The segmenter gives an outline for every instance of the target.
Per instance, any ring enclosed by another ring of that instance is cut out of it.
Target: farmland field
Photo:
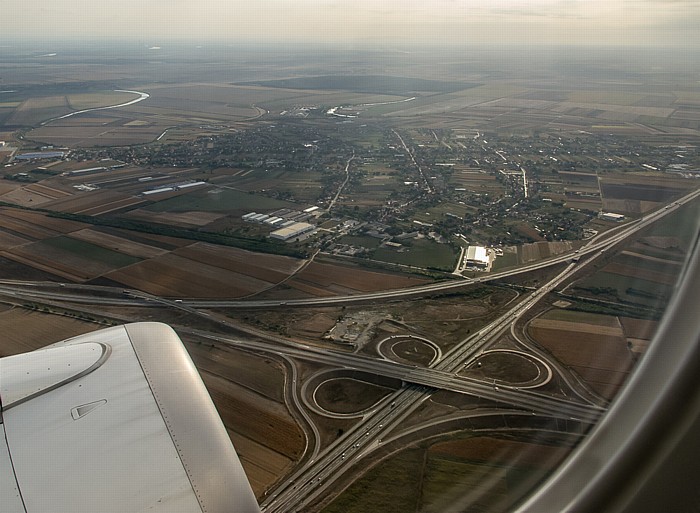
[[[190,228],[194,228],[208,225],[218,220],[226,217],[225,213],[197,211],[169,212],[156,212],[150,211],[145,208],[139,208],[123,214],[123,218],[163,224],[164,225],[178,226]]]
[[[493,509],[495,505],[501,504],[505,507],[517,501],[517,497],[550,472],[564,459],[570,449],[534,442],[501,439],[484,436],[476,436],[472,438],[464,437],[450,441],[433,443],[426,448],[408,448],[371,468],[366,474],[347,489],[333,502],[323,509],[324,513],[375,511],[422,511],[438,513],[451,510],[457,500],[465,500],[465,495],[469,498],[459,510],[471,513]]]
[[[263,196],[226,188],[195,192],[174,198],[157,202],[144,208],[153,212],[182,212],[193,211],[239,213],[244,213],[253,210],[270,210],[284,208],[297,208],[295,204]]]
[[[616,183],[608,183],[602,180],[601,185],[601,189],[605,198],[615,199],[632,200],[655,202],[666,202],[679,196],[683,193],[683,189],[669,187],[665,187],[658,185],[649,185],[629,183],[620,184]]]
[[[219,267],[199,262],[170,253],[118,270],[105,274],[106,278],[133,288],[139,289],[153,294],[171,297],[196,297],[209,298],[240,297],[255,293],[270,287],[272,283]]]
[[[102,262],[111,267],[121,267],[130,265],[140,261],[141,259],[118,251],[114,251],[101,246],[85,241],[66,236],[46,239],[41,243],[52,249],[47,251],[51,254],[52,250],[80,255],[88,260]]]
[[[503,325],[503,334],[459,365],[461,377],[524,389],[546,375],[529,350],[570,370],[533,392],[571,398],[576,391],[602,404],[613,397],[647,347],[697,233],[697,225],[680,221],[700,219],[700,202],[677,209],[669,203],[698,187],[700,107],[695,58],[674,50],[595,47],[540,48],[482,47],[386,49],[367,42],[342,48],[204,43],[203,41],[78,45],[49,54],[0,47],[0,149],[4,176],[0,176],[0,278],[53,282],[11,285],[116,299],[61,304],[83,315],[168,322],[178,330],[208,388],[259,500],[268,502],[285,487],[306,486],[296,476],[332,442],[348,443],[358,421],[310,413],[304,422],[291,393],[319,388],[316,399],[330,411],[353,414],[386,396],[391,387],[375,386],[339,370],[352,368],[348,358],[386,358],[425,370],[435,355],[478,340],[486,326]],[[292,510],[428,512],[510,510],[525,488],[535,485],[559,463],[585,428],[577,419],[539,415],[480,397],[426,389],[409,414],[364,438],[370,445],[346,458],[341,473],[315,475],[329,495],[345,490],[334,504],[294,503]],[[63,337],[96,328],[61,316],[39,317],[28,308],[52,309],[55,300],[8,294],[0,306],[0,321],[10,335],[4,350],[24,350],[38,338]],[[313,234],[283,243],[268,238],[273,226],[242,220],[246,212],[271,213],[317,225]],[[479,284],[450,275],[465,245],[485,246],[498,255],[491,270],[465,270]],[[445,284],[385,300],[365,297],[327,302],[314,299],[401,289],[445,280]],[[337,355],[338,368],[283,349],[284,341]],[[625,240],[612,238],[655,209],[668,216]],[[114,88],[146,91],[150,97],[129,106],[58,117],[137,98]],[[569,257],[546,269],[514,269],[561,254]],[[501,315],[536,303],[511,326]],[[197,298],[236,300],[208,310]],[[156,295],[138,306],[128,288]],[[625,214],[625,222],[604,221],[600,210]],[[346,19],[332,16],[318,25],[346,28]],[[560,272],[570,272],[554,290],[546,283]],[[504,267],[513,273],[482,282]]]
[[[210,347],[188,342],[185,337],[188,352],[199,370],[233,442],[255,493],[259,496],[295,464],[303,450],[303,437],[300,429],[285,406],[282,392],[284,385],[284,371],[279,363],[238,350]]]
[[[586,314],[575,312],[564,314],[556,310],[532,321],[528,328],[531,337],[560,361],[576,372],[601,396],[610,399],[615,396],[635,362],[635,357],[630,350],[620,321],[615,317]],[[557,320],[564,317],[568,320]]]
[[[127,238],[117,236],[97,231],[93,229],[83,229],[72,233],[70,238],[90,243],[105,248],[113,249],[124,255],[129,255],[140,259],[147,258],[151,258],[166,253],[166,250],[153,246],[133,241]]]
[[[335,264],[314,262],[285,284],[288,286],[310,294],[322,296],[336,294],[367,292],[388,289],[396,289],[426,283],[426,280],[399,274],[384,273],[366,270],[356,267],[351,267]]]
[[[368,236],[359,236],[355,235],[353,236],[345,236],[338,240],[339,244],[344,244],[371,249],[378,247],[380,243],[380,239]]]
[[[71,94],[66,97],[71,108],[77,111],[87,109],[115,105],[128,102],[139,97],[137,94],[131,93],[115,91],[109,91],[111,92],[97,93]]]
[[[57,237],[14,248],[5,252],[4,256],[46,271],[62,276],[70,280],[80,282],[95,278],[118,267],[139,261],[139,259],[88,243],[66,237]]]
[[[576,283],[575,289],[593,292],[593,297],[599,297],[605,299],[622,299],[631,303],[654,308],[659,308],[666,304],[672,291],[672,287],[676,277],[669,275],[663,278],[666,283],[660,283],[658,274],[650,276],[656,280],[652,281],[635,275],[632,269],[608,266],[601,271]],[[617,272],[607,272],[608,268]],[[612,294],[612,297],[608,298],[606,294]],[[626,274],[619,274],[620,270]]]
[[[94,323],[82,321],[74,318],[58,315],[54,315],[32,311],[21,308],[4,308],[0,309],[0,323],[3,329],[2,344],[0,344],[0,357],[31,351],[62,340],[98,329],[102,327]]]

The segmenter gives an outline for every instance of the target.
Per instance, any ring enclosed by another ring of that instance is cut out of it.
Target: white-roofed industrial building
[[[287,241],[295,238],[314,230],[315,226],[311,224],[307,223],[295,223],[289,226],[273,231],[270,235],[270,237],[278,240]]]
[[[621,214],[605,212],[601,212],[600,214],[600,218],[604,220],[610,221],[619,222],[623,221],[625,218],[625,216]]]
[[[469,246],[467,250],[465,258],[467,266],[486,267],[490,264],[490,260],[487,251],[485,247],[477,246]]]

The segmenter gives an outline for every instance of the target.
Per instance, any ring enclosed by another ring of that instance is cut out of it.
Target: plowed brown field
[[[531,337],[553,354],[557,359],[577,372],[601,396],[610,399],[615,395],[626,378],[634,363],[634,356],[628,347],[622,328],[581,323],[543,319],[536,319],[528,326]]]

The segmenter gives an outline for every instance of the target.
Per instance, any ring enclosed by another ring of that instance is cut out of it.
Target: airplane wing
[[[259,512],[258,505],[225,428],[197,371],[178,337],[169,326],[158,323],[137,323],[105,329],[73,338],[36,351],[0,359],[0,493],[3,513],[143,512]]]

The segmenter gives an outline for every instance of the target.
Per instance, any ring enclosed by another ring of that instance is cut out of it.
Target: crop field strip
[[[241,297],[270,287],[272,283],[210,265],[193,261],[170,253],[165,255],[147,260],[126,268],[106,273],[105,277],[114,281],[158,295],[181,297],[197,297],[212,298]]]
[[[130,239],[96,231],[90,227],[85,229],[71,232],[70,237],[94,244],[106,248],[114,249],[121,253],[143,259],[153,258],[161,255],[167,253],[167,250],[137,242]]]
[[[168,225],[194,228],[206,226],[219,220],[226,217],[227,213],[220,213],[196,211],[178,212],[152,212],[142,208],[128,211],[121,216],[127,219],[138,220],[163,224]]]
[[[62,212],[77,213],[102,206],[106,204],[111,204],[112,202],[125,200],[129,197],[117,192],[106,190],[100,190],[88,195],[82,195],[78,194],[67,198],[61,198],[46,204],[45,207],[56,211]]]
[[[25,262],[33,262],[60,275],[71,275],[81,281],[89,280],[111,271],[116,268],[138,262],[139,259],[125,255],[86,243],[80,244],[81,248],[89,247],[91,251],[84,253],[77,248],[55,244],[62,239],[48,239],[8,250],[5,254],[11,258],[18,257]],[[81,242],[75,239],[75,243]]]

